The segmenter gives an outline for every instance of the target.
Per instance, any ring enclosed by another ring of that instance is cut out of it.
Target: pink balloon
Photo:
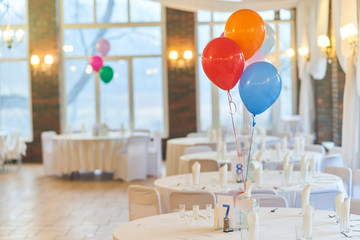
[[[246,61],[245,62],[245,68],[251,64],[259,61],[264,61],[264,55],[259,51],[257,51],[253,56]]]
[[[223,33],[219,36],[221,37],[225,37],[224,34],[224,32],[221,32]]]
[[[103,61],[101,57],[96,55],[94,56],[92,56],[90,60],[90,62],[89,62],[92,67],[94,71],[98,72],[103,65]]]
[[[96,44],[96,48],[98,52],[99,52],[101,56],[106,56],[110,49],[110,43],[105,39],[100,39]]]

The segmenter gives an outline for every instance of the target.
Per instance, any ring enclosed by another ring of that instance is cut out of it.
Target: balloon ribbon
[[[248,174],[248,169],[250,158],[252,144],[253,140],[253,136],[256,123],[255,120],[255,116],[253,113],[252,118],[252,128],[251,139],[250,144],[248,157],[246,170],[245,185],[246,185]]]

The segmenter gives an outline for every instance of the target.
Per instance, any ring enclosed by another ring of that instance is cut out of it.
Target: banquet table
[[[167,141],[166,154],[166,175],[168,176],[175,175],[181,173],[180,170],[180,158],[184,153],[184,149],[187,147],[193,146],[196,144],[201,144],[216,143],[216,141],[215,140],[211,140],[207,137],[182,137],[184,138],[179,138],[171,139]],[[273,141],[277,140],[281,141],[278,137],[268,136],[266,136],[266,141]],[[235,141],[233,137],[234,136],[229,136],[226,140],[227,144]]]
[[[219,184],[219,172],[202,172],[200,175],[200,185],[198,189],[194,189],[192,185],[192,174],[186,174],[178,175],[157,179],[154,183],[154,187],[159,191],[163,212],[168,213],[170,208],[169,203],[169,196],[171,191],[177,190],[192,191],[204,190],[212,192],[216,195],[225,195],[230,192],[237,191],[243,187],[243,183],[236,183],[231,174],[231,172],[228,172],[228,182],[226,190],[222,189]],[[263,183],[260,189],[270,189],[275,191],[286,199],[289,207],[295,207],[295,201],[298,194],[300,194],[305,184],[299,184],[301,179],[300,172],[294,171],[291,184],[288,186],[283,186],[282,181],[282,171],[269,171],[265,170],[263,173],[262,180]],[[344,191],[343,181],[338,177],[334,175],[322,173],[320,173],[315,177],[310,179],[311,189],[315,191],[318,190],[335,190]],[[253,182],[253,189],[256,189],[255,184]]]
[[[226,233],[212,228],[213,222],[212,217],[208,218],[200,218],[194,222],[190,216],[192,212],[186,212],[186,216],[184,220],[179,218],[179,213],[174,213],[158,215],[139,219],[122,224],[113,231],[113,240],[132,240],[136,239],[159,240],[198,240],[215,239],[220,240],[224,239],[229,240],[248,240],[248,233],[247,229]],[[299,209],[291,208],[278,208],[275,212],[271,212],[271,208],[259,208],[259,240],[284,240],[295,239],[295,225],[302,225],[302,215],[299,214]],[[334,218],[328,218],[335,213],[331,211],[315,210],[313,217],[313,234],[312,239],[321,240],[333,240],[346,239],[346,237],[339,232],[339,228],[336,224]],[[347,235],[354,236],[360,236],[360,232],[351,232]],[[360,219],[359,215],[351,215],[351,219]],[[360,224],[355,227],[350,228],[355,231],[360,229]],[[205,216],[205,211],[200,211],[200,216]]]
[[[98,170],[107,171],[114,171],[115,163],[116,160],[125,143],[126,138],[118,134],[106,136],[95,136],[83,134],[72,134],[70,135],[57,135],[53,137],[54,172],[61,174],[66,174],[81,170],[90,171]]]

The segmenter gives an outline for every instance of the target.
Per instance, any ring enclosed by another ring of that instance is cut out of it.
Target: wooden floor
[[[102,174],[96,175],[92,173],[76,175],[72,181],[69,177],[62,178],[44,176],[42,164],[23,164],[19,170],[15,165],[0,171],[0,240],[7,240],[33,239],[40,240],[72,240],[83,239],[112,240],[112,230],[123,223],[128,221],[128,202],[126,188],[131,184],[112,180],[111,175]],[[145,181],[135,181],[130,183],[151,186],[156,178],[149,178]]]

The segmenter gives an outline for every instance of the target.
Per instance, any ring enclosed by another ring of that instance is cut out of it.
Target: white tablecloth
[[[92,171],[96,170],[109,171],[114,171],[115,162],[124,145],[125,139],[119,135],[103,136],[95,136],[78,134],[76,135],[58,135],[53,137],[53,143],[54,169],[56,173],[63,174],[81,170]]]
[[[299,185],[300,179],[300,172],[294,172],[291,186],[283,187],[281,183],[282,171],[263,171],[263,184],[261,189],[269,189],[276,190],[279,194],[287,199],[289,207],[295,207],[295,201],[297,194],[300,194],[303,187]],[[161,200],[162,208],[163,212],[169,212],[169,195],[172,190],[194,190],[192,186],[192,174],[184,174],[180,175],[171,176],[159,179],[154,182],[155,188],[159,191]],[[219,172],[205,172],[200,174],[200,189],[209,191],[215,194],[222,194],[234,190],[238,190],[243,187],[243,183],[236,183],[233,179],[230,172],[228,172],[228,182],[227,189],[225,192],[221,190],[219,183]],[[331,190],[335,189],[340,191],[344,191],[342,180],[338,176],[323,173],[318,175],[317,177],[310,180],[312,190]],[[253,189],[256,189],[255,184],[253,184]]]
[[[213,218],[208,219],[200,218],[194,223],[190,217],[186,217],[186,220],[180,220],[178,212],[169,214],[164,214],[140,219],[125,223],[116,228],[113,232],[113,240],[133,240],[137,239],[156,240],[206,240],[210,239],[225,240],[244,240],[241,235],[247,235],[247,230],[237,231],[229,233],[223,233],[221,230],[212,230]],[[259,240],[290,240],[295,239],[295,225],[302,225],[302,215],[299,214],[299,209],[289,208],[280,208],[272,213],[270,208],[259,208]],[[348,239],[339,233],[339,228],[336,224],[334,218],[328,218],[329,214],[333,215],[335,212],[315,210],[313,220],[313,235],[312,239],[321,240],[331,240]],[[358,219],[360,216],[352,215],[351,219]],[[348,235],[360,235],[357,231]],[[200,211],[200,215],[205,215],[204,211]],[[186,216],[192,213],[187,211]],[[358,226],[352,229],[359,229]]]

